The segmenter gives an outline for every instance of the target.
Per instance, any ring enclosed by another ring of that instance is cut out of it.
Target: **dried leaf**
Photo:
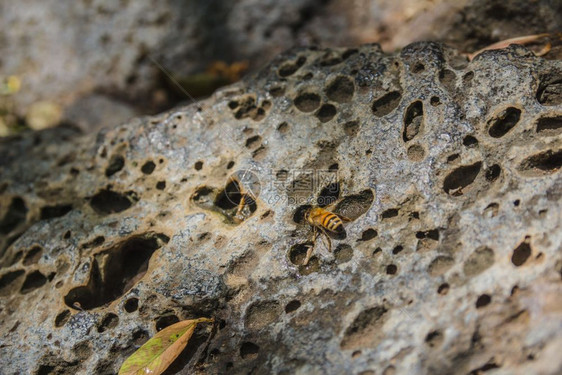
[[[539,43],[540,40],[544,40],[544,46],[539,52],[535,52],[535,56],[542,56],[549,52],[552,46],[553,41],[556,41],[562,39],[562,33],[554,34],[543,33],[543,34],[530,35],[508,39],[490,45],[471,54],[467,54],[468,60],[472,60],[478,55],[485,51],[497,49],[502,49],[507,47],[512,44],[528,45],[535,43]]]
[[[184,349],[193,333],[198,323],[207,322],[213,322],[213,319],[205,318],[189,320],[182,321],[165,328],[150,339],[128,358],[124,362],[119,371],[119,375],[125,375],[148,374],[157,375],[165,371]]]

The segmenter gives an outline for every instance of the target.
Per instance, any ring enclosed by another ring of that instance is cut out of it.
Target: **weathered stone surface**
[[[179,319],[214,316],[218,322],[214,329],[201,327],[174,370],[204,373],[446,373],[513,372],[556,374],[562,370],[562,339],[561,168],[562,62],[538,58],[521,46],[485,53],[469,63],[448,48],[431,42],[409,45],[397,55],[384,55],[376,45],[340,50],[295,50],[281,56],[257,75],[220,91],[207,101],[79,138],[72,129],[57,129],[4,140],[0,146],[0,227],[2,256],[0,274],[0,353],[4,373],[115,373],[123,360],[152,334]],[[335,197],[335,212],[349,217],[344,238],[332,238],[332,253],[320,239],[308,266],[301,265],[312,229],[302,222],[303,205]],[[238,170],[251,170],[248,186],[260,195],[236,215],[240,195],[229,176]]]

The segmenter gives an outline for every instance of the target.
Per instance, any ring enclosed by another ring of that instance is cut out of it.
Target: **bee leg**
[[[328,251],[331,252],[331,240],[328,234],[325,229],[321,228],[319,229],[322,231],[322,235],[323,234],[327,244]]]
[[[306,256],[303,262],[303,266],[306,266],[312,256],[313,251],[315,247],[316,240],[318,236],[319,235],[316,227],[313,227],[312,245],[309,245],[308,248],[306,255]]]
[[[238,206],[235,216],[238,217],[242,212],[246,204],[246,195],[242,195],[239,203]]]

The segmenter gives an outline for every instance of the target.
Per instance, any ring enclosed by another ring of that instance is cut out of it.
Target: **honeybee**
[[[331,252],[331,239],[329,233],[337,235],[341,235],[344,231],[343,223],[351,221],[352,220],[342,215],[339,215],[320,207],[310,207],[304,214],[304,218],[308,224],[309,224],[313,227],[312,242],[308,249],[304,260],[303,265],[307,265],[312,255],[316,242],[316,240],[322,233],[327,241],[328,250]]]
[[[256,201],[261,188],[259,181],[256,175],[249,170],[240,170],[230,176],[223,194],[230,206],[231,205],[237,208],[232,218],[234,222],[239,223],[248,218],[256,209]]]
[[[256,199],[254,195],[250,192],[249,193],[245,192],[241,192],[240,198],[240,202],[238,204],[236,212],[233,218],[235,222],[239,223],[252,214],[252,206],[256,206]]]

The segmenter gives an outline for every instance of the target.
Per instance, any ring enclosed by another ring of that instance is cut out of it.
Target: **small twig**
[[[190,95],[188,91],[172,76],[170,72],[169,72],[159,63],[151,56],[148,56],[151,61],[167,76],[169,80],[177,86],[193,103],[196,103],[196,101],[192,95]]]

